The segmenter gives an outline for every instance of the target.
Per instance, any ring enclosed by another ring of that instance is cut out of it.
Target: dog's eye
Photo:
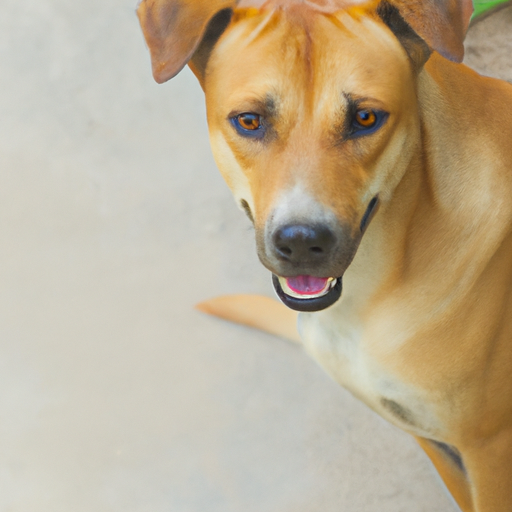
[[[244,113],[237,116],[237,120],[240,125],[243,129],[251,131],[258,130],[261,126],[261,118],[259,115],[250,113]]]
[[[356,111],[352,123],[351,137],[356,137],[369,135],[377,131],[384,123],[388,116],[387,112],[369,109],[361,109]]]
[[[366,110],[361,110],[357,111],[355,118],[355,122],[359,125],[364,128],[371,128],[376,124],[377,120],[377,115],[373,110],[369,110],[365,109]]]
[[[238,114],[230,119],[232,123],[240,135],[247,137],[260,138],[264,136],[265,130],[263,122],[263,118],[259,114],[247,112],[247,113]]]

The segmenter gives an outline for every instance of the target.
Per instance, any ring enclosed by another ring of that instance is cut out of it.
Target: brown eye
[[[356,112],[355,120],[357,124],[364,128],[371,128],[376,124],[377,120],[377,114],[372,110],[363,109],[365,110],[360,110]]]
[[[244,113],[237,116],[237,120],[241,128],[245,130],[252,131],[258,130],[261,126],[261,118],[258,114],[248,113]]]

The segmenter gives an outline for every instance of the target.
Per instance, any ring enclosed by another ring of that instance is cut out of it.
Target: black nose
[[[288,225],[276,230],[272,237],[274,252],[278,259],[285,260],[294,263],[321,262],[327,258],[335,244],[335,237],[332,231],[328,228],[324,226],[292,225]]]

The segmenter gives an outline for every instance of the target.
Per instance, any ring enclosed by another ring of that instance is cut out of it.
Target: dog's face
[[[416,100],[416,73],[409,57],[392,32],[378,18],[366,16],[358,10],[327,15],[302,8],[265,12],[241,11],[235,14],[235,20],[217,44],[210,58],[204,83],[212,147],[219,168],[238,201],[254,221],[259,259],[274,275],[284,278],[312,276],[306,279],[280,280],[281,287],[294,299],[292,306],[306,305],[321,309],[336,278],[340,280],[353,258],[363,234],[380,202],[387,201],[401,178],[418,140],[419,121]]]
[[[160,82],[170,79],[189,61],[205,92],[212,146],[218,166],[240,205],[254,222],[259,258],[274,275],[275,288],[287,306],[304,311],[317,311],[333,304],[341,295],[341,279],[354,256],[373,215],[390,200],[419,143],[420,124],[416,96],[417,76],[433,48],[454,60],[462,60],[462,43],[472,11],[472,0],[292,0],[143,0],[138,12],[151,53],[155,79]]]

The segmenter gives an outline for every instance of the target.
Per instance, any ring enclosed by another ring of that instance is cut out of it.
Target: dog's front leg
[[[431,441],[431,440],[415,436],[418,443],[426,453],[432,462],[445,484],[447,488],[463,512],[475,512],[472,503],[471,492],[467,478],[467,474],[440,445]]]
[[[503,431],[489,439],[471,443],[470,447],[463,448],[456,452],[448,446],[424,438],[416,437],[417,441],[430,458],[450,492],[459,505],[463,512],[512,512],[512,431]]]
[[[471,447],[461,450],[468,477],[470,483],[475,512],[512,512],[512,430],[504,430],[489,439],[473,443]]]

